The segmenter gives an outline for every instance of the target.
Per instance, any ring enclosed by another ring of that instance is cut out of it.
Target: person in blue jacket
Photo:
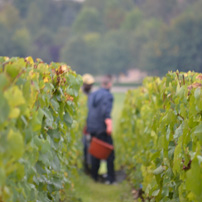
[[[110,91],[110,89],[112,86],[112,77],[109,75],[107,75],[103,77],[101,84],[101,88],[94,92],[89,95],[88,100],[88,109],[87,126],[87,130],[91,135],[91,137],[96,137],[112,145],[113,145],[113,140],[111,135],[112,133],[112,123],[111,114],[113,103],[113,96]],[[112,151],[107,160],[107,184],[112,184],[115,182],[114,165],[114,160],[115,158],[114,151]],[[92,178],[96,181],[98,181],[98,172],[100,165],[100,159],[98,159],[92,156],[92,165],[91,172]]]

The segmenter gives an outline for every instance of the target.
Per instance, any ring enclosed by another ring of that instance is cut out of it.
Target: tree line
[[[95,74],[109,73],[116,74],[123,72],[131,68],[138,68],[153,74],[161,75],[170,70],[188,71],[189,70],[202,71],[202,60],[201,56],[202,50],[202,15],[200,9],[202,5],[202,0],[101,0],[86,0],[82,3],[72,0],[0,0],[0,55],[25,57],[30,55],[34,58],[40,57],[46,62],[65,62],[70,65],[80,74],[88,72]]]

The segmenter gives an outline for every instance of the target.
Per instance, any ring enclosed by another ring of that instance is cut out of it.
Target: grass
[[[122,83],[116,82],[112,84],[114,85],[112,86],[119,87],[138,87],[142,85],[142,82],[136,83]],[[98,86],[98,88],[101,84],[99,82],[95,82],[94,85],[94,86]]]
[[[91,178],[82,173],[80,173],[79,178],[75,180],[74,184],[75,186],[76,196],[81,199],[82,202],[132,202],[134,201],[132,197],[131,190],[130,186],[125,181],[119,184],[115,185],[107,185],[99,183],[95,183]]]
[[[121,112],[123,105],[125,97],[125,93],[113,93],[114,99],[112,114],[113,123],[113,127],[115,130],[117,122],[121,114]]]

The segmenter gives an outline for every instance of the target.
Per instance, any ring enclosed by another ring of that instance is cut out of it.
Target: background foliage
[[[202,0],[104,0],[87,0],[82,3],[76,1],[62,0],[0,0],[0,55],[16,56],[25,57],[30,55],[34,58],[41,57],[45,62],[58,61],[68,62],[78,73],[83,73],[90,72],[94,74],[109,73],[117,74],[125,71],[130,68],[137,68],[148,71],[152,74],[164,75],[169,70],[175,70],[186,71],[190,68],[196,71],[202,71],[202,65],[201,55],[202,49],[202,40],[201,36],[202,28],[201,24],[202,20],[201,10]]]

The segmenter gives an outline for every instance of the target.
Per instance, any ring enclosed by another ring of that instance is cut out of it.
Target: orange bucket
[[[98,138],[93,137],[91,141],[91,143],[89,149],[89,153],[93,156],[99,159],[107,159],[111,152],[113,151],[114,147],[111,145],[103,141],[98,139]]]

